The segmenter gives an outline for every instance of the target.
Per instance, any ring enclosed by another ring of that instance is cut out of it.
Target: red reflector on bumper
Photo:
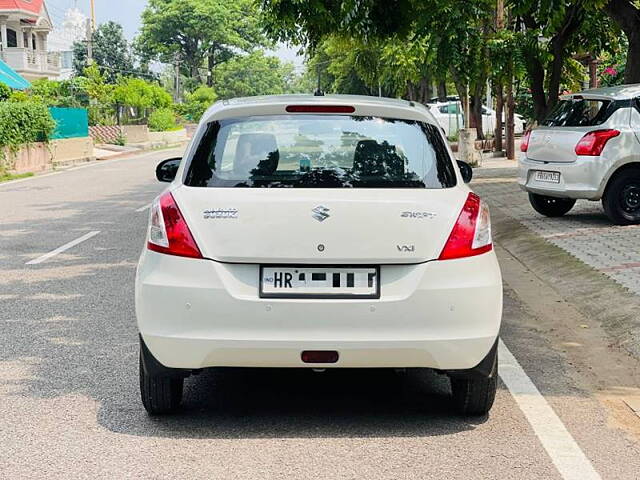
[[[301,358],[304,363],[335,363],[338,361],[339,355],[337,351],[303,351],[301,354]]]

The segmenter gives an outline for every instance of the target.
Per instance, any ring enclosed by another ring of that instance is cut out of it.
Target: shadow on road
[[[411,437],[449,435],[473,429],[488,418],[460,418],[451,407],[448,379],[431,372],[412,370],[403,375],[390,370],[345,370],[316,373],[309,370],[225,369],[210,370],[186,381],[184,408],[174,416],[149,418],[139,400],[137,368],[138,349],[133,298],[135,263],[144,242],[147,213],[135,213],[135,207],[148,202],[161,186],[141,180],[140,185],[99,199],[51,202],[38,199],[35,209],[47,212],[36,220],[3,224],[0,232],[14,232],[3,239],[6,255],[0,267],[2,335],[0,339],[0,383],[11,383],[11,395],[38,398],[68,397],[78,410],[86,411],[94,401],[98,406],[97,423],[108,430],[120,434],[163,438],[216,438]],[[68,241],[79,233],[97,229],[103,233],[80,247],[37,266],[25,267],[26,260]],[[533,348],[541,340],[533,335],[524,359],[531,353],[531,371],[553,369],[557,376],[563,374],[560,360],[541,347]],[[579,391],[567,391],[562,381],[541,385],[546,394],[580,395]],[[22,371],[11,379],[2,377],[3,366],[21,364]],[[508,298],[505,319],[522,317]]]
[[[99,423],[114,432],[146,436],[204,438],[283,438],[403,436],[429,436],[446,435],[469,429],[486,421],[487,417],[467,419],[456,416],[450,405],[449,384],[447,378],[428,371],[410,370],[402,374],[388,369],[364,370],[328,370],[319,374],[310,370],[272,369],[212,369],[187,380],[183,409],[173,416],[147,417],[136,397],[134,406],[138,412],[123,411],[110,402],[103,403],[99,413]]]

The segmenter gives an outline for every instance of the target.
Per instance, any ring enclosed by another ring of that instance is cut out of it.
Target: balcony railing
[[[0,54],[0,58],[12,68],[19,73],[26,73],[48,75],[57,75],[60,71],[60,54],[56,52],[50,52],[36,51],[25,48],[5,48]]]

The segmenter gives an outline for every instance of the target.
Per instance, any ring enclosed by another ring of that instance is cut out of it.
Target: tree
[[[260,49],[247,55],[237,56],[217,68],[215,72],[217,83],[216,92],[221,99],[247,96],[281,94],[288,92],[293,78],[293,65],[289,63],[283,63],[277,57],[267,56]]]
[[[422,40],[423,56],[432,60],[439,67],[433,70],[439,83],[444,80],[445,68],[453,79],[464,105],[468,96],[470,100],[471,126],[476,126],[478,136],[482,139],[481,104],[489,68],[486,43],[493,12],[493,0],[476,0],[472,2],[464,0],[379,0],[357,1],[317,0],[313,2],[301,2],[297,0],[263,0],[266,30],[272,38],[302,45],[311,51],[315,50],[325,37],[332,35],[348,36],[369,45],[394,39],[398,42],[407,42],[418,39]],[[415,57],[412,61],[424,73],[424,65]]]
[[[133,56],[129,44],[124,36],[123,30],[120,24],[110,21],[99,26],[93,34],[92,39],[92,53],[94,61],[105,75],[108,83],[115,83],[117,79],[118,75],[129,75],[139,73],[135,70]],[[76,42],[73,47],[74,53],[74,67],[75,75],[81,76],[88,65],[87,52],[87,45],[83,42]]]
[[[624,76],[624,83],[640,83],[640,6],[637,1],[631,0],[611,0],[606,3],[604,8],[607,13],[620,27],[625,33],[628,43],[626,66]]]
[[[352,37],[336,35],[325,37],[307,63],[308,67],[306,76],[307,94],[317,88],[318,69],[320,71],[321,89],[326,92],[335,93],[374,95],[393,97],[403,96],[421,102],[426,102],[431,96],[429,58],[426,53],[428,40],[425,36],[411,39],[402,39],[395,37],[387,39],[371,39],[365,41]]]
[[[199,70],[207,64],[208,71],[207,80],[209,86],[213,86],[215,68],[234,57],[238,52],[251,52],[254,48],[268,44],[258,23],[258,13],[253,0],[151,0],[142,15],[142,24],[141,33],[136,42],[136,49],[149,57],[167,63],[173,63],[178,59],[181,63],[186,74],[202,83],[204,79]]]
[[[580,54],[596,56],[605,50],[614,48],[619,44],[618,31],[601,9],[597,7],[598,0],[592,5],[582,0],[569,0],[565,2],[541,2],[537,0],[511,0],[509,3],[513,16],[511,28],[519,34],[519,51],[525,66],[534,109],[534,120],[542,121],[558,101],[562,84],[570,79],[573,58]]]
[[[113,92],[113,98],[116,103],[126,106],[136,108],[141,110],[151,108],[156,108],[156,109],[169,107],[172,103],[171,95],[161,87],[157,85],[138,78],[127,78],[121,77],[118,81],[118,83]]]

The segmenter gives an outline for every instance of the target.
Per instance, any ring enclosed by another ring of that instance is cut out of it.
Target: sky
[[[111,20],[121,24],[127,37],[131,39],[137,34],[140,24],[140,16],[146,5],[147,0],[95,0],[96,18],[98,24]],[[77,7],[88,16],[90,12],[90,0],[45,0],[54,24],[58,25],[62,23],[66,10],[70,8]],[[293,62],[299,69],[302,64],[302,59],[296,55],[296,49],[281,45],[274,53],[283,60]]]

